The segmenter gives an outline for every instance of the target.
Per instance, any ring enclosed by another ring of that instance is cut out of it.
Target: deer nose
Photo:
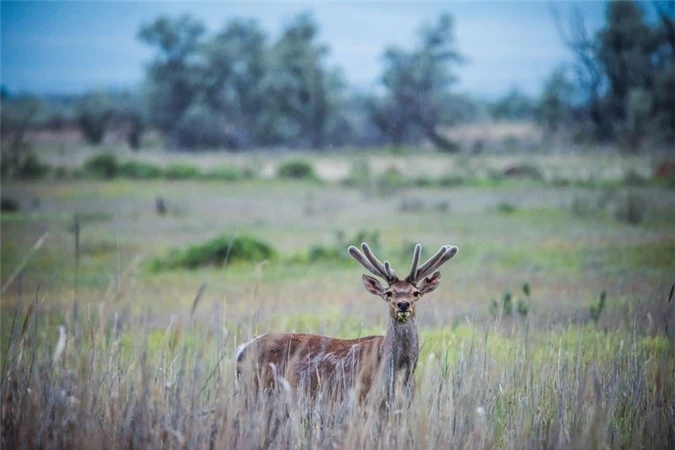
[[[398,308],[402,311],[406,311],[409,309],[410,303],[411,302],[405,301],[403,302],[398,302],[397,304]]]

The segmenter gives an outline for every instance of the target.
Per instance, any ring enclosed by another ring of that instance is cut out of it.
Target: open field
[[[169,163],[191,164],[203,170],[216,167],[256,168],[255,177],[230,181],[211,179],[95,180],[75,176],[61,179],[3,180],[2,195],[19,200],[21,211],[1,214],[2,318],[2,447],[85,448],[95,443],[102,447],[235,448],[362,448],[538,448],[672,448],[675,444],[675,317],[668,295],[675,280],[675,190],[656,183],[623,184],[628,170],[648,178],[654,163],[650,158],[581,155],[448,157],[429,152],[421,157],[380,153],[369,158],[339,155],[178,155]],[[363,290],[360,266],[347,258],[313,258],[317,248],[329,250],[354,240],[359,233],[378,239],[377,252],[405,273],[412,243],[421,242],[426,256],[443,244],[457,244],[460,253],[443,268],[441,286],[417,307],[421,349],[417,391],[412,403],[383,418],[362,405],[348,403],[333,411],[320,400],[241,396],[234,391],[232,359],[237,345],[264,331],[314,332],[347,338],[385,332],[386,306]],[[172,249],[182,249],[222,235],[255,237],[276,249],[273,258],[191,270],[158,268],[154,262],[168,258]],[[280,161],[300,158],[312,163],[319,179],[287,180],[275,176]],[[472,178],[464,183],[380,183],[375,176],[440,179],[449,172]],[[526,163],[542,175],[495,180],[489,175]],[[67,153],[43,157],[53,166],[79,167],[87,158]],[[342,182],[368,162],[368,175]],[[45,244],[30,256],[32,245],[47,232]],[[157,214],[157,197],[165,202],[166,214]],[[23,270],[14,280],[8,277],[29,257]],[[140,157],[159,166],[159,154]],[[510,292],[513,311],[502,300]],[[560,177],[583,182],[559,183]]]

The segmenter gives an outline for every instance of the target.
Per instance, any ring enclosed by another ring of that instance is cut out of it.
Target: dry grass
[[[427,347],[417,372],[417,392],[412,399],[399,398],[385,414],[368,403],[360,404],[352,399],[337,403],[325,396],[292,395],[283,389],[270,395],[234,387],[232,360],[238,334],[225,323],[215,326],[198,326],[187,317],[173,320],[161,333],[141,321],[123,322],[119,313],[102,307],[96,313],[88,311],[75,320],[71,314],[44,316],[38,292],[36,303],[13,317],[8,340],[3,342],[2,381],[2,443],[4,448],[266,448],[515,448],[532,447],[555,448],[671,448],[675,442],[675,393],[672,376],[675,370],[672,346],[664,337],[647,338],[639,328],[601,332],[588,325],[530,329],[527,323],[486,326],[468,324],[422,336]],[[59,336],[59,323],[66,325],[65,342]]]
[[[8,284],[0,306],[0,394],[2,398],[2,448],[531,448],[673,448],[675,444],[675,348],[675,303],[667,299],[675,266],[675,226],[670,215],[658,213],[675,205],[674,191],[649,186],[640,189],[654,204],[639,225],[616,220],[609,205],[600,209],[602,190],[511,183],[499,186],[405,188],[385,197],[366,197],[356,188],[337,185],[255,179],[224,184],[213,181],[3,181],[3,191],[27,203],[38,197],[35,208],[2,215],[2,285]],[[238,344],[263,331],[313,332],[348,338],[383,333],[383,305],[362,291],[359,268],[341,261],[309,263],[303,257],[312,246],[332,244],[339,229],[348,237],[362,230],[379,233],[383,255],[398,264],[411,241],[421,241],[427,248],[447,243],[458,244],[461,252],[443,272],[441,287],[418,308],[421,349],[414,398],[401,398],[386,414],[369,404],[277,392],[269,396],[234,387],[232,359]],[[245,232],[274,244],[280,258],[263,267],[244,263],[221,269],[149,273],[144,261],[220,234]],[[427,166],[472,168],[483,163],[452,158],[374,155],[373,172],[408,161],[412,176],[424,175]],[[533,287],[528,317],[491,317],[489,301],[518,290],[524,281]],[[545,173],[589,166],[597,173],[612,172],[632,161],[574,156],[560,161],[553,157],[536,162]],[[45,231],[50,235],[10,284],[9,278]],[[349,169],[349,159],[325,155],[312,160],[321,177],[322,167],[336,161]],[[449,204],[449,208],[428,207],[401,213],[403,199],[418,199],[426,205]],[[607,306],[594,324],[589,309],[606,290]],[[157,195],[167,199],[168,213],[160,218],[153,209]],[[79,254],[74,249],[73,212],[80,217]],[[512,214],[499,214],[499,204],[514,205]],[[489,160],[500,167],[518,158]],[[212,154],[198,164],[211,164]]]

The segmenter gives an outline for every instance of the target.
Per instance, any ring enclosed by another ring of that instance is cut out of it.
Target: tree
[[[646,18],[643,5],[633,1],[611,1],[607,4],[605,25],[593,37],[588,33],[579,10],[575,8],[568,32],[560,25],[560,32],[568,47],[575,55],[576,86],[586,95],[580,112],[587,112],[587,116],[593,124],[593,136],[599,139],[618,139],[632,149],[639,149],[646,137],[651,142],[674,142],[675,135],[675,102],[672,92],[675,56],[675,8],[671,2],[652,2],[656,14]],[[578,117],[585,118],[584,114],[577,114]]]
[[[441,134],[438,127],[452,123],[453,118],[447,106],[450,93],[450,88],[456,80],[451,67],[462,60],[455,48],[452,19],[449,15],[442,15],[435,24],[421,27],[419,47],[409,52],[399,48],[389,48],[384,55],[385,67],[381,80],[386,92],[385,96],[375,106],[372,119],[395,144],[400,144],[406,137],[414,134],[414,129],[418,129],[433,143],[438,147],[447,150],[455,150],[456,146]]]
[[[492,117],[496,119],[515,120],[531,119],[534,115],[535,109],[534,101],[517,88],[513,88],[503,97],[490,105],[490,110]]]
[[[83,96],[76,105],[76,116],[82,133],[87,142],[96,145],[100,144],[105,136],[105,133],[114,115],[114,109],[111,101],[106,93],[102,92],[94,92]]]
[[[563,125],[569,125],[572,119],[574,98],[577,96],[575,86],[569,77],[567,72],[564,67],[559,67],[553,71],[545,83],[537,108],[537,112],[536,116],[539,122],[549,134],[554,133]]]
[[[328,47],[317,42],[318,27],[309,14],[301,14],[292,21],[272,48],[270,59],[270,69],[264,81],[265,97],[270,100],[267,104],[268,126],[276,117],[280,121],[270,129],[272,140],[300,143],[305,140],[314,148],[323,148],[331,122],[336,119],[337,110],[344,85],[340,72],[326,68],[325,59],[328,53]]]
[[[204,63],[200,53],[204,44],[205,27],[200,22],[187,14],[177,19],[161,17],[150,24],[142,26],[139,35],[140,39],[157,50],[155,58],[148,68],[146,91],[149,111],[154,123],[176,143],[180,144],[180,137],[175,134],[175,126],[193,102],[197,100],[202,88],[204,69]]]
[[[262,83],[267,69],[267,59],[266,37],[254,20],[231,20],[224,29],[207,42],[204,48],[205,69],[204,86],[204,99],[212,109],[220,112],[226,120],[229,128],[229,139],[231,146],[238,148],[247,148],[259,143],[259,136],[261,127],[259,118],[263,111],[264,96]]]
[[[611,112],[613,116],[619,119],[625,119],[627,112],[627,102],[631,89],[637,88],[644,89],[654,84],[654,72],[652,62],[652,56],[658,45],[655,33],[645,21],[643,12],[639,5],[632,1],[610,1],[607,7],[606,17],[607,23],[598,33],[598,47],[597,56],[609,81]]]
[[[113,104],[112,123],[125,134],[127,143],[132,150],[135,151],[139,150],[141,136],[147,125],[148,120],[147,116],[147,112],[144,101],[137,93],[125,92],[113,98]]]

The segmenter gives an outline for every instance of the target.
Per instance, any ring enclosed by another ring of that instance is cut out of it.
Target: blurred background
[[[29,286],[50,283],[65,303],[123,293],[126,273],[140,300],[151,294],[188,303],[202,284],[209,284],[212,303],[253,292],[264,302],[300,297],[299,310],[319,297],[338,305],[361,295],[357,266],[346,257],[345,246],[367,239],[386,257],[406,265],[414,242],[423,242],[429,252],[448,242],[460,246],[457,272],[438,305],[459,305],[459,312],[489,316],[489,304],[524,283],[540,285],[545,305],[586,304],[612,288],[624,300],[643,285],[658,289],[669,283],[675,257],[675,2],[553,2],[345,3],[2,2],[2,280],[8,285],[37,240],[48,232],[46,244],[21,272]],[[438,308],[429,314],[444,322],[455,310]],[[230,311],[248,312],[247,305],[235,302]]]

